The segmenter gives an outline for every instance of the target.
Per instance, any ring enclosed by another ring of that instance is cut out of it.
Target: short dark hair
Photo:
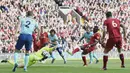
[[[112,12],[108,11],[107,13],[106,11],[106,16],[107,18],[112,17]]]
[[[53,29],[52,30],[51,28],[50,33],[54,32],[55,33],[57,32]]]
[[[93,31],[93,33],[95,33],[99,31],[99,27],[98,26],[94,26]]]
[[[32,11],[28,11],[26,15],[27,16],[33,16],[33,12]]]

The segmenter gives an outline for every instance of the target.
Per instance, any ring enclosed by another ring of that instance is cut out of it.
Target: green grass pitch
[[[102,66],[102,60],[99,60],[101,61],[97,64],[92,63],[94,64],[90,64],[86,67],[83,67],[82,65],[82,61],[80,60],[69,60],[68,59],[67,64],[63,64],[63,61],[61,60],[56,60],[54,64],[50,64],[50,60],[47,60],[45,64],[41,63],[38,63],[28,68],[28,71],[26,72],[23,71],[23,68],[18,68],[16,72],[14,73],[130,73],[130,62],[129,58],[128,60],[125,60],[125,62],[126,68],[120,68],[120,60],[118,59],[116,60],[109,60],[108,65],[108,69],[107,71],[103,71],[101,70]],[[7,63],[8,64],[3,63],[2,65],[0,62],[0,73],[13,73],[12,70],[12,68],[13,66]]]

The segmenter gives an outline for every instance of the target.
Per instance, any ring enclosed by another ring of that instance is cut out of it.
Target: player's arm
[[[21,25],[21,22],[20,24],[19,26],[17,23],[15,26],[16,29],[15,34],[17,34],[19,30],[19,28]],[[23,17],[21,16],[17,16],[17,18],[20,22],[22,21]]]
[[[54,40],[49,43],[52,44],[56,45],[58,41],[58,38],[55,34],[55,39]]]
[[[38,38],[36,39],[39,39],[40,35],[40,30],[37,22],[36,21],[36,26],[35,27],[37,31],[38,29]]]
[[[126,32],[125,26],[121,24],[120,27],[122,27],[124,36],[124,40],[127,41]]]
[[[84,38],[84,35],[83,35],[77,43],[81,42]]]
[[[58,39],[57,41],[56,39],[52,41],[51,44],[57,44]]]
[[[100,41],[101,43],[101,40],[104,41],[107,31],[107,27],[105,26],[103,26],[103,33],[102,37]]]

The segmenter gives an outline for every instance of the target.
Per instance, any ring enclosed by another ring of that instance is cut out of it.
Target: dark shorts
[[[106,45],[106,49],[107,49],[111,50],[114,46],[118,48],[119,49],[123,48],[122,47],[122,38],[109,38],[107,41]]]
[[[61,56],[63,49],[62,47],[57,47],[56,49]]]
[[[19,50],[22,49],[23,46],[25,45],[26,50],[29,51],[31,49],[32,43],[32,39],[33,41],[32,35],[28,34],[20,34],[20,36],[19,36],[15,47],[17,47],[15,48]]]

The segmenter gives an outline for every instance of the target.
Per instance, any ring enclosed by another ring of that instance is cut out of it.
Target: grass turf
[[[50,62],[48,59],[45,64],[41,63],[38,63],[28,68],[28,71],[26,73],[126,73],[130,73],[130,60],[125,60],[125,62],[126,68],[121,68],[120,65],[120,60],[109,60],[108,65],[108,69],[107,71],[103,71],[101,70],[102,66],[102,60],[99,60],[101,61],[97,64],[92,63],[94,64],[89,64],[88,67],[83,67],[82,65],[82,61],[80,60],[70,60],[66,63],[68,64],[63,64],[63,61],[61,60],[56,60],[54,64],[50,64]],[[11,72],[13,66],[7,63],[8,64],[1,64],[0,62],[0,73],[13,73],[12,70]],[[18,68],[16,72],[15,73],[25,73],[24,70],[23,72],[23,68]]]

